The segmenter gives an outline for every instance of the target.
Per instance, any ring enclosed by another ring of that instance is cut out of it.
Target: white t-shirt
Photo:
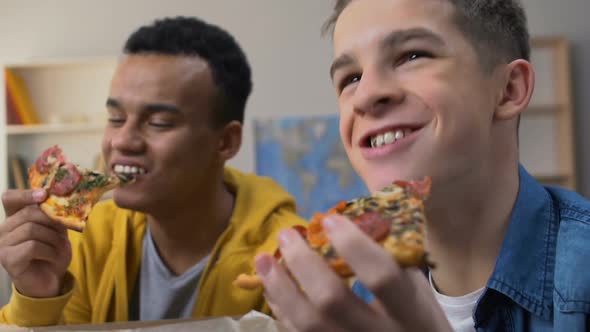
[[[429,273],[429,279],[432,290],[434,293],[437,300],[442,308],[454,331],[459,332],[475,332],[475,324],[473,319],[473,315],[476,304],[485,289],[485,287],[463,296],[456,297],[452,297],[441,294],[437,291],[433,283],[431,275]]]

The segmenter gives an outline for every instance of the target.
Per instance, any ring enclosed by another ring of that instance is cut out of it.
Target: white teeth
[[[384,142],[383,135],[378,135],[376,138],[376,146],[380,146],[383,145]]]
[[[390,144],[394,142],[403,138],[411,133],[413,131],[410,129],[398,129],[394,131],[389,131],[385,133],[374,136],[370,139],[370,145],[372,148],[381,146],[386,144]]]
[[[384,139],[384,143],[386,144],[390,144],[394,142],[396,138],[395,139],[395,135],[392,132],[388,132],[383,135]]]
[[[113,169],[116,173],[127,174],[145,174],[146,170],[140,167],[134,166],[115,164],[117,165],[114,165]]]

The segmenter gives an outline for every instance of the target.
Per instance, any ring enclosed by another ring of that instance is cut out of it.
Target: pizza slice
[[[56,168],[64,162],[65,162],[65,158],[60,147],[56,145],[44,151],[40,157],[36,161],[34,165],[28,169],[28,174],[30,186],[35,189],[40,188],[49,189],[48,185],[50,182]]]
[[[61,223],[70,229],[82,232],[91,210],[104,193],[118,186],[131,182],[133,178],[122,175],[111,176],[82,168],[77,165],[68,162],[57,145],[46,150],[28,170],[30,184],[33,189],[44,188],[48,193],[46,200],[40,204],[40,208],[53,220]]]
[[[348,278],[354,276],[354,272],[343,259],[337,253],[330,242],[323,229],[322,219],[329,214],[340,214],[347,217],[392,256],[395,261],[403,267],[415,266],[419,267],[429,265],[424,245],[425,233],[425,221],[424,202],[430,194],[431,178],[427,177],[420,181],[398,181],[371,196],[362,197],[346,202],[340,202],[326,213],[318,213],[313,216],[307,229],[300,226],[295,227],[312,249],[323,257],[332,269],[343,278]],[[256,275],[241,274],[234,282],[235,286],[246,289],[252,289],[260,287],[262,283]],[[280,250],[275,251],[275,257],[282,263]]]

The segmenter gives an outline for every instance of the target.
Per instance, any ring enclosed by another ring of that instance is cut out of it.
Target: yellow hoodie
[[[115,321],[127,321],[130,297],[137,279],[142,253],[142,241],[146,227],[146,218],[144,214],[118,208],[112,200],[97,204],[91,214],[84,233],[70,233],[73,251],[73,257],[66,280],[65,294],[56,298],[36,299],[23,296],[14,289],[10,302],[0,310],[0,323],[24,326],[35,326],[63,324],[97,323]],[[253,262],[255,255],[261,252],[273,253],[277,245],[277,233],[283,228],[307,223],[295,214],[295,204],[293,198],[275,182],[267,178],[244,174],[227,167],[223,179],[236,196],[234,210],[228,227],[217,241],[198,286],[198,298],[192,313],[194,318],[213,316],[241,315],[253,310],[268,312],[261,290],[253,291],[242,290],[232,286],[232,281],[241,273],[254,273]]]

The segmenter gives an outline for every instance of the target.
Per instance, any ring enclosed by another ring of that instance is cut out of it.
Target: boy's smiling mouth
[[[127,181],[136,180],[138,176],[142,175],[147,173],[146,169],[140,166],[134,165],[130,165],[115,163],[112,167],[113,172],[121,179]]]
[[[388,156],[393,153],[396,153],[410,144],[417,138],[419,132],[424,128],[424,124],[417,125],[415,124],[403,124],[405,125],[400,125],[384,127],[380,129],[369,132],[364,136],[363,136],[359,142],[361,153],[366,159],[379,159]]]
[[[368,148],[373,149],[392,144],[405,138],[421,128],[423,126],[415,125],[399,125],[395,127],[391,126],[380,129],[372,131],[368,133],[362,137],[359,144],[361,148]]]
[[[113,167],[113,169],[116,173],[129,174],[131,175],[144,174],[146,173],[145,169],[142,168],[137,166],[131,166],[127,165],[115,164]]]
[[[378,134],[369,137],[369,146],[372,148],[380,147],[380,146],[394,143],[395,141],[400,140],[411,133],[414,130],[410,128],[398,128],[400,129],[386,131],[385,133]]]

